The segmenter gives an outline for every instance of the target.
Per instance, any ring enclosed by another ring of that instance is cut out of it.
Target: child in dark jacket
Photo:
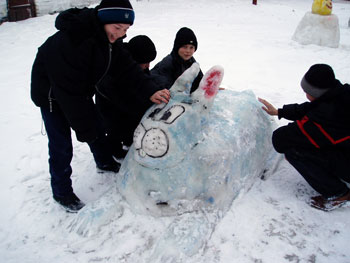
[[[152,76],[156,79],[158,84],[160,84],[162,88],[170,89],[178,77],[186,70],[196,61],[192,54],[197,50],[198,44],[197,39],[193,31],[186,27],[182,27],[177,33],[174,41],[174,45],[172,50],[170,54],[166,56],[163,60],[156,64],[154,68],[151,71]],[[203,74],[201,70],[198,75],[192,84],[191,93],[197,89],[201,80],[203,76]]]
[[[99,85],[99,93],[96,94],[96,104],[100,114],[107,129],[107,138],[112,149],[112,153],[115,158],[120,159],[124,158],[127,153],[125,149],[131,145],[133,140],[133,134],[142,117],[146,111],[153,103],[157,103],[157,100],[150,100],[140,99],[137,94],[133,94],[132,84],[128,78],[124,82],[125,75],[122,70],[118,70],[123,74],[108,75]],[[131,58],[135,67],[143,74],[143,82],[152,80],[149,71],[149,66],[156,56],[156,49],[154,44],[150,38],[144,35],[139,35],[134,37],[127,43],[123,43],[123,54]],[[160,87],[154,83],[153,87],[144,86],[144,90],[138,90],[137,93],[149,93],[149,90]],[[162,97],[170,98],[170,93],[166,88],[154,94],[164,93]],[[158,103],[163,102],[169,102],[167,101],[158,101]]]
[[[273,133],[272,142],[274,147],[277,152],[285,154],[286,158],[304,178],[320,195],[311,198],[310,206],[326,211],[329,211],[342,206],[350,205],[350,192],[347,183],[350,183],[350,85],[346,84],[341,84],[335,77],[333,70],[329,65],[321,64],[314,64],[306,73],[301,82],[301,86],[310,102],[306,102],[302,104],[294,104],[284,105],[282,109],[277,109],[267,101],[259,98],[259,101],[264,105],[263,109],[270,115],[275,115],[279,118],[285,118],[294,122],[279,128]]]

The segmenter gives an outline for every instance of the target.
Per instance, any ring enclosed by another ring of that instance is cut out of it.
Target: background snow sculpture
[[[314,0],[312,7],[312,12],[307,12],[302,19],[298,25],[292,37],[293,40],[299,43],[304,45],[311,44],[336,48],[339,46],[340,36],[338,16],[331,14],[332,10],[332,0]]]

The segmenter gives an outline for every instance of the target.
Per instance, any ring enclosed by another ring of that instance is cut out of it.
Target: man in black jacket
[[[295,121],[285,126],[283,126],[274,131],[272,138],[272,142],[276,151],[280,153],[284,153],[286,158],[315,190],[322,195],[311,198],[311,206],[325,211],[329,211],[338,207],[350,205],[350,192],[347,183],[350,183],[350,86],[347,84],[342,84],[337,80],[331,67],[325,64],[314,64],[306,73],[301,82],[301,86],[305,92],[309,101],[302,104],[296,104],[284,105],[282,109],[277,109],[267,101],[259,98],[259,101],[265,105],[263,108],[269,115],[276,115],[280,118],[284,118]]]
[[[73,154],[73,150],[71,138],[71,128],[75,131],[77,139],[82,142],[87,142],[94,157],[97,167],[101,171],[109,171],[118,172],[120,165],[113,158],[105,137],[105,132],[95,108],[93,97],[99,85],[108,74],[117,74],[118,70],[122,68],[132,82],[131,86],[135,89],[134,93],[141,99],[152,99],[156,102],[165,100],[165,95],[157,91],[152,82],[143,79],[143,74],[128,56],[122,56],[120,50],[122,39],[134,20],[134,12],[129,0],[103,0],[95,9],[70,9],[61,13],[56,20],[56,27],[59,31],[50,37],[46,41],[39,49],[32,69],[31,96],[34,103],[40,108],[49,140],[49,161],[53,198],[69,211],[75,212],[84,206],[78,197],[74,194],[70,177],[72,172],[70,164]]]

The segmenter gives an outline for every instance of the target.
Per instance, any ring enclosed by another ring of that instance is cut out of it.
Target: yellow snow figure
[[[332,0],[314,0],[313,2],[312,9],[312,13],[322,15],[330,15],[332,12]]]

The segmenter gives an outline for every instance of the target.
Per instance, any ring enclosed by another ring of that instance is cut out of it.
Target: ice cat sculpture
[[[199,65],[196,63],[179,77],[170,90],[171,98],[168,104],[154,105],[146,112],[134,134],[134,142],[122,164],[116,180],[116,187],[133,212],[139,214],[153,215],[156,221],[160,216],[170,216],[174,219],[165,232],[154,244],[151,258],[146,262],[165,262],[194,255],[209,239],[215,226],[231,206],[236,197],[247,191],[269,165],[268,160],[271,149],[272,122],[262,110],[252,91],[238,92],[227,90],[218,90],[224,73],[222,68],[218,66],[211,68],[204,76],[197,90],[189,95],[192,82],[199,72]],[[107,194],[109,197],[88,205],[80,211],[71,228],[84,235],[93,228],[98,230],[98,225],[106,224],[108,217],[122,216],[117,212],[124,208],[118,204],[111,202],[112,194]]]

